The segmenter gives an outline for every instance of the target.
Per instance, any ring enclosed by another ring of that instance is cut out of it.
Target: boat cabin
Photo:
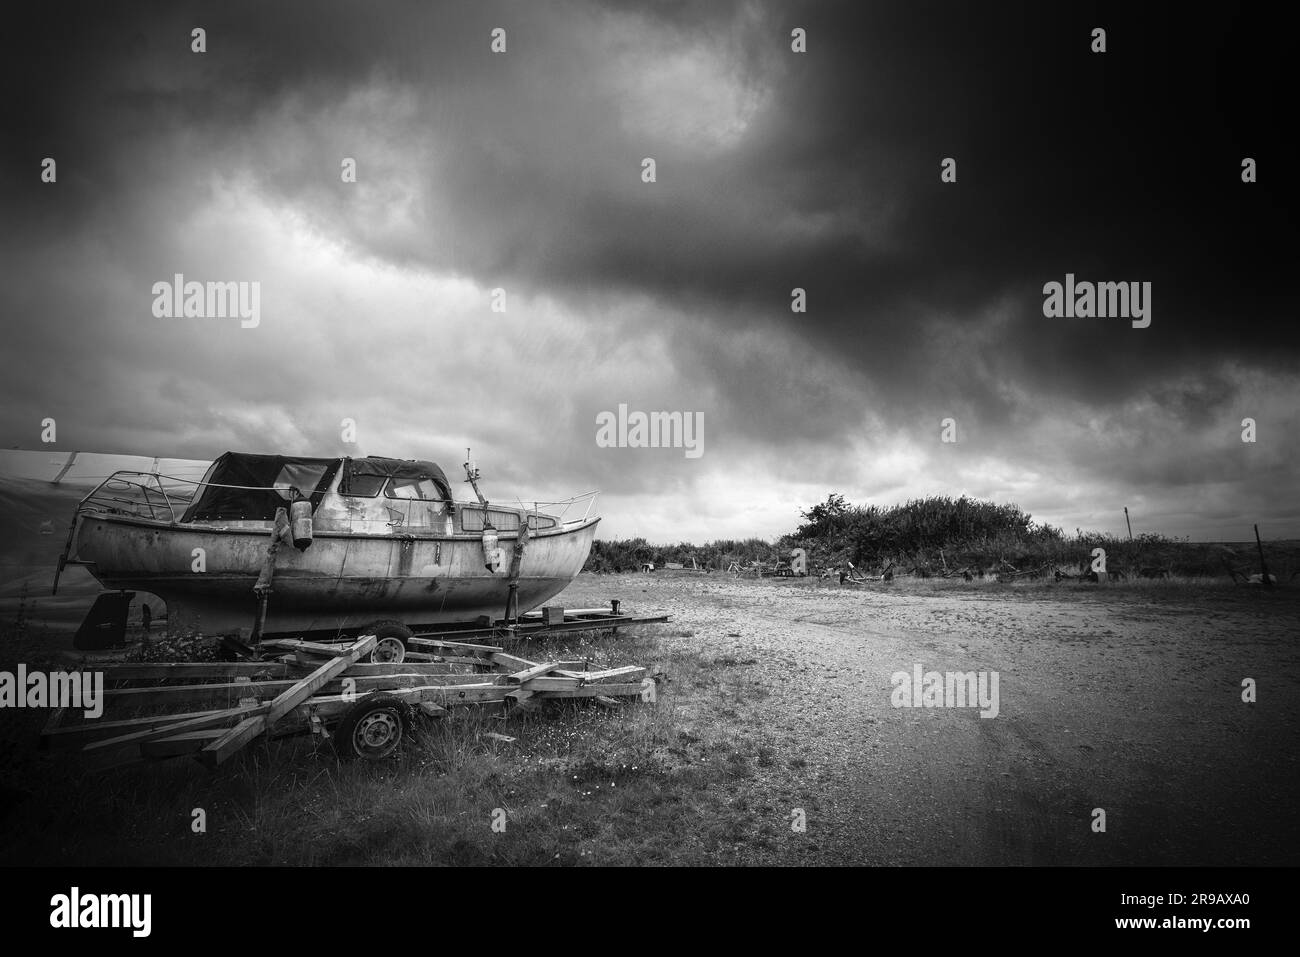
[[[311,458],[227,452],[212,463],[205,475],[199,493],[179,521],[185,523],[261,528],[274,520],[276,510],[302,498],[311,502],[316,531],[370,534],[480,534],[488,524],[503,533],[517,532],[525,515],[532,530],[557,527],[559,519],[531,510],[455,502],[445,472],[433,462],[376,457]]]

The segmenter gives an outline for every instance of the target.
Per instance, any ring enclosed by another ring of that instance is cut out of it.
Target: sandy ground
[[[725,821],[731,845],[701,856],[682,846],[683,859],[748,864],[1300,865],[1300,775],[1294,748],[1300,724],[1300,588],[1258,589],[1227,586],[960,583],[904,580],[856,589],[804,580],[736,580],[727,575],[581,575],[556,603],[589,608],[619,597],[630,614],[669,612],[672,624],[645,628],[634,662],[667,672],[664,700],[681,741],[735,741],[745,773],[719,775],[696,797],[700,820]],[[894,708],[891,674],[922,671],[999,673],[999,715],[985,720],[975,708]],[[46,642],[65,643],[96,589],[73,578],[66,596],[28,601],[28,613],[45,628]],[[704,658],[712,681],[693,680],[685,663]],[[1242,681],[1250,677],[1258,686],[1256,703],[1242,702]],[[798,809],[806,816],[806,831],[794,833],[789,825]],[[1105,833],[1092,830],[1096,808],[1105,810]],[[23,570],[38,580],[42,554]],[[644,649],[663,661],[643,661]]]
[[[683,696],[680,715],[686,729],[726,724],[759,731],[771,752],[752,776],[723,785],[754,822],[791,821],[795,808],[805,812],[808,828],[797,841],[737,842],[735,861],[748,863],[1249,865],[1300,863],[1300,783],[1294,747],[1300,725],[1300,596],[1295,589],[1266,593],[1246,588],[906,582],[855,590],[811,582],[655,575],[581,576],[557,602],[573,608],[620,596],[631,612],[667,611],[675,620],[663,629],[665,646],[704,648],[735,677],[718,695]],[[973,708],[894,708],[890,675],[918,664],[926,671],[998,671],[1000,714],[986,720]],[[1244,678],[1258,682],[1257,703],[1242,702]],[[1105,810],[1105,833],[1093,831],[1096,808]]]

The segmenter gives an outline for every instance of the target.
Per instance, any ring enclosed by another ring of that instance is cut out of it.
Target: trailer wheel
[[[402,699],[384,692],[374,692],[361,699],[344,715],[331,739],[341,758],[363,758],[369,760],[380,760],[389,756],[399,747],[409,725],[409,708]]]
[[[378,641],[368,660],[373,663],[400,663],[404,661],[407,648],[407,642],[414,633],[404,624],[395,620],[379,620],[372,623],[362,630],[361,635],[374,635]]]

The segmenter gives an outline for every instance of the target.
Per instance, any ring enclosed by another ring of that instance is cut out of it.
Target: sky
[[[0,189],[4,374],[0,447],[210,459],[227,450],[435,459],[455,478],[470,446],[489,499],[532,502],[600,489],[601,537],[667,542],[779,536],[832,490],[863,504],[962,494],[1012,503],[1056,526],[1122,532],[1127,505],[1135,530],[1207,540],[1300,537],[1300,343],[1295,305],[1296,206],[1283,143],[1293,114],[1283,28],[1259,11],[1202,13],[1183,5],[895,3],[408,3],[45,3],[37,19],[6,31]],[[1045,316],[1044,284],[1077,281],[1151,283],[1149,327],[1124,319]],[[188,281],[258,283],[259,320],[156,316],[154,285],[180,274]],[[604,447],[596,422],[619,409],[691,415],[700,449]],[[1256,160],[1257,182],[1242,182],[1242,158]],[[1092,52],[1094,27],[1106,29],[1106,52]],[[1243,418],[1255,420],[1255,442],[1242,442]]]

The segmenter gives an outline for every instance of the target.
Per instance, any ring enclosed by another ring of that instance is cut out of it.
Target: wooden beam
[[[286,679],[258,682],[233,682],[119,689],[104,692],[106,703],[117,709],[161,705],[201,707],[211,705],[234,707],[234,702],[250,697],[260,701],[271,699],[298,685],[299,680]],[[344,674],[331,678],[328,684],[329,690],[342,690],[341,680],[345,678],[355,681],[355,691],[382,690],[391,687],[412,687],[424,684],[443,684],[476,683],[484,680],[483,674],[454,674],[417,670],[420,666],[386,665],[355,665]],[[381,668],[396,670],[353,674],[353,668]]]
[[[143,742],[139,746],[140,754],[147,758],[169,758],[198,751],[210,741],[224,734],[224,729],[206,729]]]
[[[332,659],[340,655],[349,648],[353,646],[353,642],[326,643],[292,639],[271,639],[260,642],[260,647],[264,649],[281,650],[292,652],[300,651],[326,657]],[[374,636],[362,636],[358,641],[365,637]]]
[[[200,730],[225,724],[244,716],[255,714],[261,716],[269,710],[269,705],[263,704],[254,709],[236,708],[213,712],[202,716],[163,724],[115,737],[89,743],[85,746],[84,751],[106,750],[132,743],[145,741],[189,731]]]
[[[229,708],[188,713],[150,716],[123,720],[101,721],[85,721],[42,732],[42,746],[58,749],[78,746],[89,740],[113,736],[117,733],[150,728],[163,727],[182,720],[213,715]]]
[[[540,664],[530,667],[507,676],[506,681],[513,683],[522,683],[557,670],[559,667],[559,662],[551,662],[553,663]]]
[[[627,676],[644,674],[646,668],[637,666],[626,666],[602,671],[578,672],[565,670],[557,671],[558,675],[565,677],[582,679],[585,683],[594,683]]]
[[[377,644],[376,636],[370,635],[359,639],[342,653],[284,691],[271,702],[266,713],[243,721],[221,738],[208,744],[200,753],[200,757],[211,766],[219,765],[245,745],[305,701],[313,696],[360,658],[371,653]]]
[[[458,686],[432,686],[392,689],[391,694],[417,706],[428,701],[443,708],[464,705],[500,702],[513,687],[495,683],[481,683],[476,685]],[[357,696],[329,695],[318,695],[299,705],[291,716],[286,716],[281,723],[293,719],[307,724],[313,714],[326,719],[341,716],[357,704]]]
[[[226,731],[218,738],[207,743],[198,753],[199,758],[207,765],[214,767],[222,763],[267,729],[267,721],[266,714],[246,718],[233,728]]]
[[[539,663],[502,652],[496,652],[489,656],[493,665],[501,669],[509,669],[512,673],[535,667]]]
[[[597,697],[606,696],[640,696],[643,686],[639,683],[627,683],[625,684],[594,684],[568,690],[550,690],[538,691],[535,696],[540,699]]]
[[[519,687],[532,691],[544,691],[576,689],[584,685],[581,679],[565,677],[544,675],[530,679]]]
[[[502,651],[502,646],[484,645],[448,640],[419,637],[414,637],[407,640],[408,646],[424,648],[440,648],[453,651],[472,652],[479,652],[485,654]]]
[[[377,663],[359,662],[353,665],[344,672],[342,677],[356,677],[401,674],[447,675],[446,664],[442,662],[425,662],[417,661],[413,662],[408,660],[401,663]]]
[[[130,708],[160,705],[186,705],[199,706],[210,703],[230,707],[239,699],[252,696],[261,699],[268,699],[294,686],[297,682],[291,679],[257,682],[232,682],[115,689],[108,690],[103,693],[106,706]]]
[[[155,662],[151,663],[129,663],[106,665],[102,669],[105,681],[210,678],[232,678],[242,676],[252,677],[264,674],[269,678],[282,678],[291,676],[291,670],[287,665],[277,662]]]
[[[432,700],[445,707],[489,701],[500,701],[511,690],[510,686],[493,683],[455,687],[427,687],[411,690],[422,700]]]
[[[504,697],[505,703],[509,706],[528,711],[535,709],[536,704],[531,700],[536,692],[525,688],[521,688],[507,693]]]

